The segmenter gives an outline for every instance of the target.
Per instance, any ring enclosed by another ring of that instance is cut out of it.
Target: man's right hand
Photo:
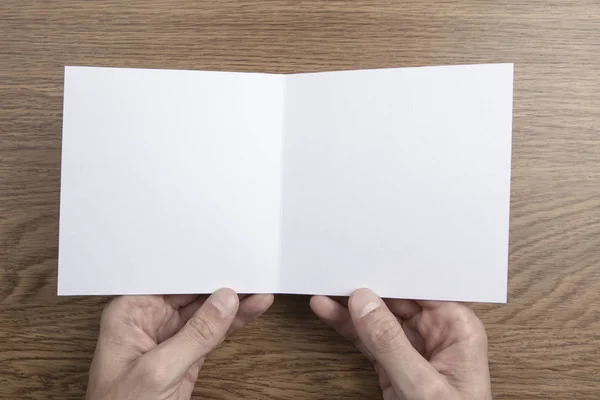
[[[384,400],[492,400],[487,351],[487,337],[483,324],[469,308],[459,303],[403,300],[383,300],[369,289],[359,289],[352,294],[348,301],[336,300],[323,296],[314,296],[311,300],[311,306],[316,315],[353,343],[373,364],[378,373]]]

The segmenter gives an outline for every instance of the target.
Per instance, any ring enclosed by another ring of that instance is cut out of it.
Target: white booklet
[[[205,293],[228,286],[241,293],[283,293],[349,295],[356,288],[367,287],[385,297],[496,302],[506,302],[509,221],[513,64],[451,66],[343,71],[286,75],[251,73],[83,67],[65,67],[58,293],[62,295]]]

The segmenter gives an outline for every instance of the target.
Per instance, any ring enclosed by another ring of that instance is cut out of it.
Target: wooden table
[[[515,62],[515,79],[509,305],[474,305],[488,328],[493,389],[496,399],[600,399],[600,3],[596,1],[350,1],[213,1],[89,2],[85,1],[43,2],[3,0],[0,12],[0,398],[75,399],[83,396],[98,327],[98,317],[106,298],[56,298],[56,282],[63,74],[63,65],[84,65],[275,72],[282,73],[369,68],[495,62]],[[211,356],[201,374],[196,393],[198,398],[223,399],[368,399],[380,397],[376,377],[366,361],[350,346],[310,314],[307,297],[278,296],[274,307],[261,319],[230,340]]]

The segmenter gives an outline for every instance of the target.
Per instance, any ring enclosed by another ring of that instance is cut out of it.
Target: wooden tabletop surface
[[[83,396],[98,328],[99,314],[107,298],[56,298],[56,283],[62,112],[63,66],[76,65],[251,71],[284,73],[348,69],[497,62],[515,62],[513,155],[508,305],[474,305],[488,329],[493,390],[495,399],[600,399],[600,4],[599,0],[545,1],[408,1],[404,0],[350,1],[279,0],[259,1],[186,1],[112,2],[3,0],[0,13],[0,398],[77,399]],[[210,357],[198,381],[195,397],[213,399],[380,399],[376,375],[356,350],[315,318],[308,309],[308,296],[278,296],[275,305],[264,317],[228,341]]]

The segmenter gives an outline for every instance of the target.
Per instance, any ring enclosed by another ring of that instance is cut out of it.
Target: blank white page
[[[284,77],[278,75],[193,71],[67,67],[65,73],[58,293],[66,294],[203,293],[227,286],[241,292],[271,292],[277,287],[279,270],[281,175],[281,145]]]
[[[289,75],[286,84],[283,185],[282,260],[280,290],[284,292],[347,295],[359,287],[369,287],[382,296],[404,298],[502,302],[506,299],[509,211],[513,65],[507,64],[370,70]]]

